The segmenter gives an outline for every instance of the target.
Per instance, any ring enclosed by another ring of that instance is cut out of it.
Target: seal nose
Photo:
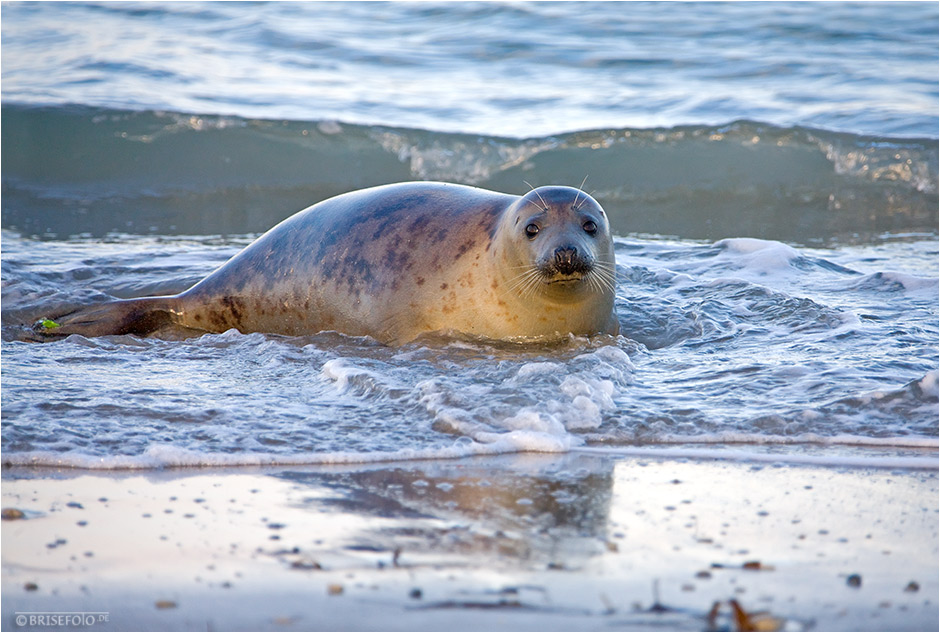
[[[554,252],[554,265],[557,271],[562,274],[567,275],[580,271],[583,267],[579,252],[575,247],[571,246],[558,247]]]

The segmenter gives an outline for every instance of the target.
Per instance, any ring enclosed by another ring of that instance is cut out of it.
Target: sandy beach
[[[938,491],[936,470],[901,470],[609,456],[574,452],[566,455],[525,455],[357,466],[171,470],[111,472],[5,469],[3,476],[2,624],[10,630],[736,630],[735,605],[748,614],[747,625],[788,630],[936,630],[938,626]]]

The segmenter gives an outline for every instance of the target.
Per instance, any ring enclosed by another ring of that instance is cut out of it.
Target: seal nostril
[[[573,247],[560,247],[554,251],[554,261],[556,269],[563,274],[569,274],[577,270],[579,261],[579,255],[577,249]]]

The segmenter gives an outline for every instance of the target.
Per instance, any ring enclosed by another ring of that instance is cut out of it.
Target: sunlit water
[[[177,341],[112,336],[92,340],[74,336],[48,345],[4,340],[3,445],[5,461],[106,467],[199,464],[331,462],[456,456],[520,450],[563,451],[587,445],[827,443],[892,447],[933,447],[937,436],[937,244],[929,239],[820,251],[749,239],[728,239],[714,244],[634,238],[617,240],[618,305],[623,337],[575,338],[552,347],[428,337],[399,349],[333,333],[297,338],[230,332]],[[212,269],[242,243],[124,237],[115,241],[34,242],[4,235],[4,289],[4,305],[26,305],[22,313],[7,311],[7,322],[28,321],[40,308],[77,295],[92,300],[102,289],[119,296],[144,289],[171,293]]]
[[[571,3],[292,3],[85,3],[6,3],[3,8],[3,96],[6,101],[162,109],[268,118],[330,119],[363,124],[390,124],[436,130],[530,137],[584,129],[714,124],[745,118],[786,126],[798,124],[875,135],[936,136],[938,10],[934,3]]]

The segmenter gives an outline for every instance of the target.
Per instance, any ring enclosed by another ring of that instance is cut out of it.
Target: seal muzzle
[[[553,253],[552,257],[542,269],[542,273],[547,276],[552,276],[559,275],[567,277],[586,274],[592,270],[593,266],[593,262],[591,257],[583,253],[575,246],[570,245],[557,248]]]

